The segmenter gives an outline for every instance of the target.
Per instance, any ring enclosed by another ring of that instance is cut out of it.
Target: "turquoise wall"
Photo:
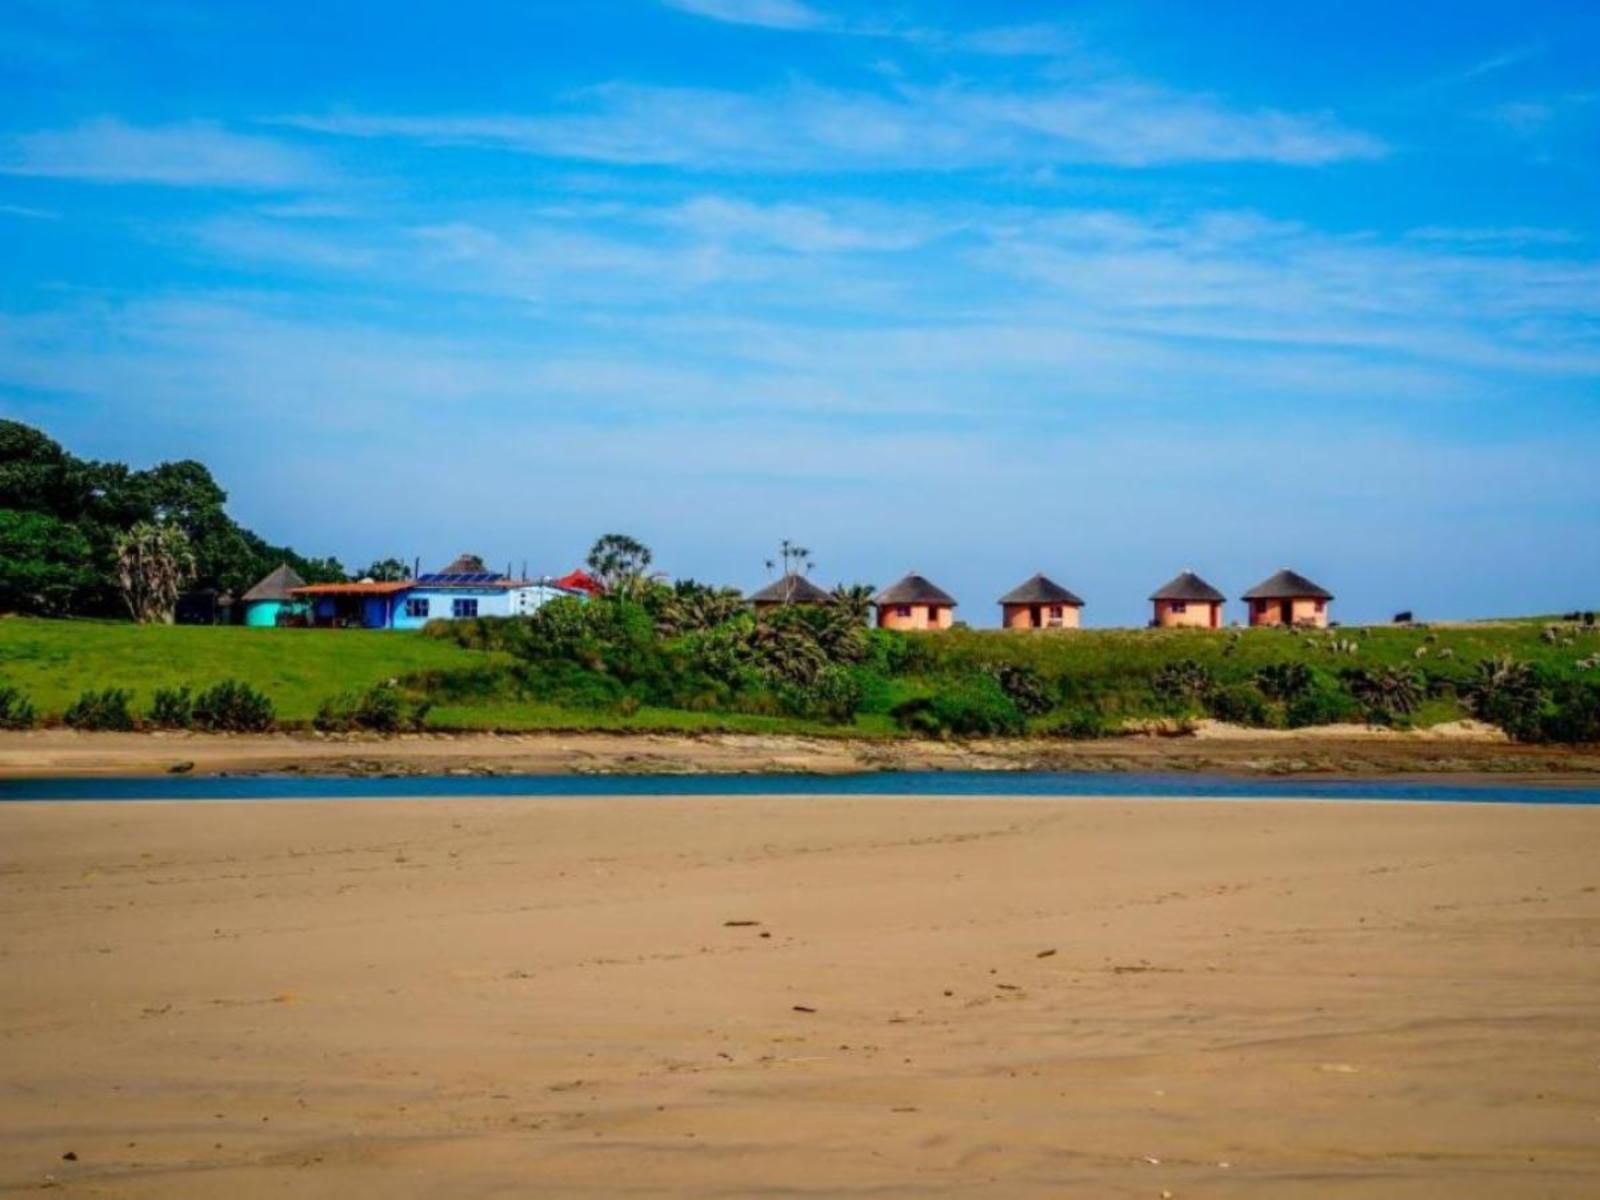
[[[264,628],[275,627],[280,611],[300,611],[302,606],[275,600],[250,602],[247,606],[244,623],[247,627]]]

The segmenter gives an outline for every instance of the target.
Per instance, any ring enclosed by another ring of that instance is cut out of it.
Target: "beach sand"
[[[1600,1195],[1600,811],[1545,806],[1087,800],[689,798],[685,799],[0,805],[0,1194],[163,1197],[455,1197],[592,1196],[1578,1197]]]

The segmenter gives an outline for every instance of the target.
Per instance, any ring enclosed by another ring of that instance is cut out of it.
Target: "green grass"
[[[1544,641],[1542,619],[1416,629],[1387,627],[1296,634],[1286,631],[1087,630],[1053,635],[964,630],[917,636],[912,671],[890,682],[891,703],[933,692],[947,681],[1001,661],[1028,664],[1064,695],[1058,710],[1031,723],[1042,730],[1079,705],[1096,709],[1112,720],[1151,714],[1150,678],[1165,663],[1189,657],[1210,668],[1224,685],[1247,682],[1266,663],[1302,660],[1331,678],[1347,667],[1407,666],[1457,678],[1468,675],[1479,660],[1501,654],[1540,664],[1557,676],[1575,676],[1577,661],[1600,650],[1600,632],[1563,626],[1565,644]],[[270,695],[283,722],[307,723],[327,698],[424,672],[445,673],[457,681],[471,680],[473,669],[510,665],[510,657],[462,648],[450,639],[400,632],[136,626],[127,623],[0,618],[0,682],[22,689],[46,720],[57,719],[84,690],[119,687],[133,691],[136,711],[145,712],[157,687],[187,685],[198,690],[227,678],[238,678]],[[785,717],[644,707],[635,710],[569,707],[516,699],[504,673],[489,671],[485,688],[441,688],[428,725],[438,729],[528,731],[544,729],[878,736],[896,735],[895,722],[883,711],[866,714],[843,726]],[[1433,724],[1465,715],[1456,701],[1434,699],[1415,714],[1414,724]],[[1330,652],[1333,639],[1356,643],[1355,654]]]
[[[32,700],[42,718],[58,718],[84,690],[114,687],[132,690],[136,711],[145,712],[156,687],[188,685],[198,690],[228,678],[244,680],[272,698],[281,721],[308,722],[324,699],[421,670],[446,670],[482,664],[487,656],[412,633],[397,632],[133,625],[129,623],[0,618],[0,681],[18,687]]]
[[[545,730],[662,733],[709,733],[782,734],[821,737],[877,737],[898,735],[899,731],[887,716],[862,715],[852,724],[840,725],[782,717],[729,712],[703,712],[644,706],[628,714],[613,710],[568,708],[535,702],[489,701],[480,703],[440,705],[431,711],[427,724],[434,729],[458,731],[532,732]]]

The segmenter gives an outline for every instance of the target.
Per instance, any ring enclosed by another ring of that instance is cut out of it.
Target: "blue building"
[[[310,621],[314,626],[380,629],[419,629],[430,621],[531,615],[551,599],[566,596],[583,598],[583,594],[545,581],[526,581],[487,571],[447,571],[419,575],[415,580],[399,582],[364,582],[302,586],[294,591],[295,596],[309,605]]]

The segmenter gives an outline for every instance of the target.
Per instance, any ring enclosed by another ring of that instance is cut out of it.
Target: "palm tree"
[[[875,589],[870,585],[858,584],[841,584],[835,587],[831,593],[835,611],[850,624],[857,626],[866,624],[871,618]]]
[[[119,588],[134,620],[139,623],[172,623],[179,595],[195,574],[196,559],[189,539],[178,526],[140,522],[118,537],[115,544]]]

